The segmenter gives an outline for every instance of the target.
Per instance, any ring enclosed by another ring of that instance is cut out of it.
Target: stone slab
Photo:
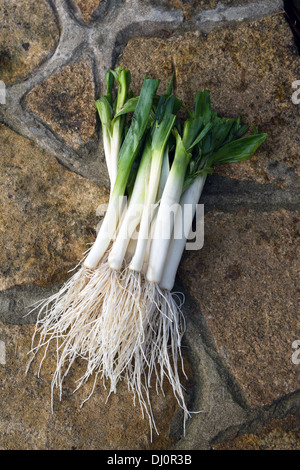
[[[82,257],[88,246],[94,239],[96,226],[99,220],[96,216],[96,210],[99,204],[107,202],[108,194],[106,190],[62,167],[53,156],[47,153],[30,141],[13,132],[4,125],[0,125],[0,241],[1,248],[0,291],[17,285],[36,284],[42,286],[49,285],[66,279],[68,270],[74,267]]]
[[[66,66],[59,72],[55,73],[48,78],[40,85],[34,88],[26,97],[26,106],[32,111],[58,134],[67,144],[76,149],[96,139],[96,109],[94,104],[95,98],[95,88],[92,68],[90,64],[83,62],[76,62],[76,63]]]
[[[0,79],[7,85],[26,79],[33,72],[35,68],[52,55],[58,43],[59,37],[59,28],[53,11],[47,1],[22,0],[21,4],[18,0],[0,0]]]
[[[57,358],[50,352],[44,364],[39,379],[37,375],[39,362],[33,363],[27,375],[25,373],[33,330],[32,326],[3,325],[0,321],[0,342],[5,350],[5,362],[0,360],[0,450],[145,450],[153,448],[162,450],[170,448],[174,442],[174,438],[169,436],[170,421],[177,408],[176,401],[166,383],[165,397],[156,395],[155,388],[152,397],[153,409],[160,432],[158,437],[155,433],[151,444],[148,420],[142,418],[140,406],[134,406],[132,396],[128,391],[125,383],[121,384],[116,394],[112,394],[106,404],[107,393],[104,389],[100,380],[91,398],[80,408],[82,402],[90,392],[92,384],[88,383],[84,389],[79,389],[74,395],[75,377],[71,371],[67,378],[63,391],[62,402],[55,394],[53,414],[51,410],[50,395],[51,374]],[[76,374],[80,373],[80,363],[76,363]]]
[[[300,422],[299,415],[288,415],[287,418],[272,420],[271,423],[252,433],[247,433],[236,436],[233,435],[228,441],[213,446],[213,450],[300,450]]]
[[[175,446],[176,451],[183,450],[187,451],[194,450],[207,450],[211,448],[210,444],[213,439],[229,427],[234,426],[240,426],[246,418],[246,411],[242,403],[239,403],[236,392],[230,385],[230,378],[224,372],[224,368],[219,365],[215,352],[204,338],[203,329],[200,321],[201,315],[197,302],[189,296],[185,295],[184,313],[186,320],[186,333],[184,337],[183,345],[182,349],[189,354],[190,362],[192,366],[192,374],[186,388],[193,396],[192,404],[194,413],[191,420],[188,420],[186,428],[186,436],[181,439]]]
[[[300,117],[300,106],[292,103],[292,83],[300,77],[300,60],[289,25],[283,15],[275,15],[253,22],[244,22],[215,29],[206,35],[198,31],[181,35],[172,35],[165,38],[137,38],[129,41],[123,52],[120,63],[132,71],[132,81],[136,88],[140,86],[145,75],[162,79],[161,90],[166,87],[173,70],[175,74],[176,93],[190,108],[193,103],[195,92],[205,88],[211,91],[212,105],[220,114],[229,117],[243,116],[246,123],[257,126],[260,132],[267,132],[269,136],[266,142],[250,160],[237,164],[226,165],[217,169],[218,174],[241,180],[245,179],[265,183],[273,182],[280,186],[288,185],[293,174],[300,175],[300,139],[299,135]]]
[[[202,15],[202,19],[200,16],[200,21],[205,22],[205,20],[216,21],[222,21],[222,17],[229,19],[239,19],[239,13],[240,15],[240,19],[243,19],[243,12],[246,8],[250,12],[252,8],[257,10],[258,6],[264,6],[266,10],[271,7],[270,3],[273,3],[273,11],[283,9],[283,2],[278,0],[270,2],[271,1],[251,0],[211,0],[207,1],[191,0],[168,0],[169,4],[175,7],[182,9],[186,20],[195,20],[199,19],[199,14],[209,11],[208,15]]]
[[[90,20],[92,15],[97,8],[103,0],[74,0],[75,5],[76,5],[79,10],[83,20],[86,22]]]
[[[179,276],[186,288],[199,302],[204,321],[214,340],[216,347],[226,366],[241,386],[247,401],[253,407],[269,404],[286,394],[289,394],[300,388],[300,365],[293,362],[293,341],[300,339],[299,293],[300,255],[300,212],[283,210],[271,212],[256,212],[252,210],[239,209],[230,213],[212,211],[206,214],[204,228],[205,234],[204,245],[201,251],[189,251],[185,253],[179,270]]]

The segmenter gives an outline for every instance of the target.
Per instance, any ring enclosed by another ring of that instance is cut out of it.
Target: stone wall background
[[[292,102],[292,83],[300,78],[300,58],[281,1],[110,0],[0,0],[0,78],[6,85],[6,104],[0,104],[0,234],[1,248],[0,283],[0,449],[197,449],[222,448],[247,449],[278,448],[299,449],[300,365],[292,362],[293,342],[300,339],[299,299],[300,171],[299,140],[300,106]],[[181,415],[168,388],[164,399],[153,394],[154,408],[160,433],[151,444],[147,420],[142,420],[139,408],[135,408],[125,386],[105,404],[106,397],[100,383],[92,398],[80,409],[84,391],[73,394],[74,376],[68,378],[61,403],[56,399],[54,415],[50,409],[50,357],[39,378],[33,366],[26,377],[24,373],[35,317],[26,315],[28,305],[55,292],[95,237],[97,206],[108,199],[108,179],[104,162],[99,122],[93,102],[103,89],[105,71],[118,64],[128,67],[132,73],[132,87],[138,88],[145,74],[161,78],[163,88],[173,71],[179,96],[190,106],[196,89],[210,88],[214,107],[227,116],[243,115],[246,122],[269,134],[267,141],[249,162],[219,169],[207,182],[202,201],[205,205],[205,243],[202,251],[184,254],[178,277],[178,288],[185,293],[187,327],[185,351],[189,379],[185,384],[191,409],[204,411],[188,421],[186,436],[182,434]]]

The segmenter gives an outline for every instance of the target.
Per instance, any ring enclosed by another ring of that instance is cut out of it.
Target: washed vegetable
[[[54,344],[57,357],[52,383],[52,407],[54,389],[58,387],[61,398],[63,381],[77,357],[87,365],[84,374],[78,377],[76,389],[92,379],[90,392],[86,399],[90,397],[99,378],[108,389],[108,394],[116,392],[119,380],[125,380],[149,421],[150,427],[158,432],[152,412],[150,394],[151,380],[156,380],[156,390],[163,393],[164,381],[169,381],[186,419],[190,414],[185,402],[184,390],[181,383],[180,372],[184,374],[181,345],[184,328],[184,317],[178,295],[172,293],[177,271],[206,178],[218,164],[235,163],[249,158],[268,136],[256,133],[243,137],[249,128],[240,119],[220,118],[211,108],[210,95],[207,90],[196,93],[193,111],[188,111],[185,119],[177,117],[182,104],[174,95],[172,77],[165,93],[158,94],[159,80],[145,77],[139,96],[133,96],[130,90],[130,72],[120,67],[115,71],[109,71],[106,76],[107,92],[96,103],[102,127],[103,145],[111,187],[109,205],[94,243],[75,273],[56,294],[35,306],[39,311],[31,352],[33,358],[43,348],[41,367],[50,345]]]

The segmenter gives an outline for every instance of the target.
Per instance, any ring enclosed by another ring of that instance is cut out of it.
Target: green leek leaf
[[[118,170],[117,177],[113,191],[118,195],[124,195],[124,194],[132,165],[141,147],[152,107],[153,99],[159,85],[159,80],[153,79],[145,79],[143,83],[139,99],[134,113],[132,118],[130,127],[123,142],[119,155]]]
[[[211,155],[208,160],[207,165],[212,166],[217,164],[228,163],[232,163],[242,161],[247,159],[251,157],[258,147],[264,142],[267,137],[267,134],[254,134],[256,135],[249,136],[236,140],[225,145]]]

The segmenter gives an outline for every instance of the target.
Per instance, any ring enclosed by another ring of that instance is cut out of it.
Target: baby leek
[[[194,107],[183,122],[177,115],[182,103],[173,94],[173,79],[164,94],[157,94],[159,80],[145,77],[139,96],[133,97],[130,92],[130,72],[120,67],[106,74],[107,90],[96,103],[102,127],[103,146],[111,185],[109,205],[95,242],[77,271],[56,294],[37,305],[40,309],[32,344],[32,359],[41,348],[45,349],[40,368],[52,341],[56,346],[57,360],[52,382],[52,401],[55,386],[62,393],[62,382],[77,358],[86,362],[86,372],[77,379],[77,389],[93,376],[94,380],[90,396],[94,389],[98,375],[109,387],[109,393],[116,392],[118,382],[124,379],[139,402],[143,413],[149,417],[150,429],[157,430],[151,408],[150,383],[152,375],[156,376],[156,388],[163,390],[164,377],[170,382],[176,398],[186,417],[190,414],[185,402],[184,392],[179,376],[184,319],[180,305],[171,291],[186,242],[186,235],[191,227],[196,208],[208,174],[213,173],[215,165],[238,162],[250,158],[266,138],[266,134],[254,134],[243,137],[249,128],[240,119],[220,118],[216,112],[211,110],[210,95],[207,90],[196,93]],[[118,86],[115,100],[114,83]]]
[[[105,253],[114,235],[121,214],[122,204],[120,204],[120,200],[124,195],[131,168],[140,148],[148,121],[154,96],[157,90],[159,84],[159,80],[145,78],[132,120],[131,125],[122,145],[118,159],[118,170],[111,197],[108,209],[95,242],[92,248],[84,262],[84,266],[89,269],[95,269]]]

